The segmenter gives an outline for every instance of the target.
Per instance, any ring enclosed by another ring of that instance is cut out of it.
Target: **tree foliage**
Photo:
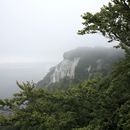
[[[88,12],[83,14],[82,17],[84,20],[83,24],[85,27],[77,33],[83,35],[87,33],[89,34],[92,33],[99,33],[99,32],[104,36],[108,38],[109,38],[109,42],[114,41],[118,41],[119,43],[119,47],[123,48],[127,53],[128,54],[130,54],[130,49],[129,51],[130,45],[130,1],[128,0],[112,0],[112,2],[109,2],[108,6],[103,6],[101,9],[101,11],[94,14]]]
[[[65,91],[53,92],[49,92],[42,89],[39,89],[35,87],[31,87],[31,84],[27,83],[22,84],[18,84],[22,91],[14,95],[14,98],[7,101],[3,101],[7,105],[11,107],[13,114],[7,117],[1,117],[0,122],[1,126],[6,130],[9,128],[19,130],[78,130],[121,130],[126,130],[130,129],[130,91],[129,84],[130,84],[128,71],[124,71],[129,68],[128,64],[130,60],[125,59],[118,64],[113,71],[113,73],[105,78],[99,77],[92,80],[88,80],[77,86],[72,87]]]
[[[0,115],[0,129],[3,130],[130,130],[130,67],[130,59],[129,55],[130,39],[130,27],[129,23],[130,17],[129,12],[130,4],[130,0],[113,0],[108,6],[104,6],[101,11],[95,14],[87,13],[83,16],[85,28],[79,32],[80,34],[91,33],[95,33],[100,32],[111,40],[116,40],[120,42],[119,46],[126,50],[126,57],[119,62],[113,69],[111,73],[105,77],[97,77],[93,79],[85,81],[79,85],[72,87],[62,91],[62,90],[50,92],[40,88],[35,87],[35,85],[29,82],[21,84],[17,83],[21,90],[19,93],[14,94],[14,97],[11,99],[0,100],[0,106],[7,106],[11,112],[8,116]]]

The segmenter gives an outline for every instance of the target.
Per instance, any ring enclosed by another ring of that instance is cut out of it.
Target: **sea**
[[[17,80],[20,83],[29,81],[32,82],[36,83],[40,80],[43,79],[43,78],[47,73],[48,72],[50,67],[51,67],[56,63],[6,63],[8,64],[3,63],[5,64],[0,64],[0,99],[11,98],[12,98],[13,94],[19,92],[20,89],[19,88],[16,83]]]

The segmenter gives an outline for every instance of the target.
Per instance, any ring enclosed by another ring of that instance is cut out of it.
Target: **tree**
[[[17,83],[21,90],[18,94],[17,92],[12,99],[0,100],[0,106],[5,106],[3,105],[9,106],[13,113],[7,117],[0,114],[0,129],[5,130],[68,130],[130,130],[130,67],[130,59],[129,55],[130,41],[130,28],[129,17],[130,2],[127,0],[113,0],[112,2],[102,8],[101,11],[95,14],[87,13],[83,16],[85,28],[79,32],[79,34],[92,33],[96,33],[101,32],[102,34],[110,39],[110,42],[114,40],[119,41],[119,47],[125,49],[127,57],[119,62],[115,67],[110,75],[106,76],[105,78],[99,77],[92,80],[88,80],[79,85],[70,88],[66,90],[49,92],[40,88],[36,88],[34,84],[29,83],[29,82],[21,84]]]
[[[128,0],[111,0],[113,1],[109,2],[108,6],[106,6],[104,5],[101,9],[101,11],[94,14],[88,12],[83,14],[82,17],[84,20],[83,24],[85,27],[81,30],[78,31],[78,34],[85,35],[83,34],[89,33],[87,34],[94,33],[99,33],[99,32],[104,36],[108,38],[109,38],[109,42],[115,41],[114,40],[119,42],[119,45],[116,47],[120,47],[126,51],[126,54],[130,55],[130,1]]]

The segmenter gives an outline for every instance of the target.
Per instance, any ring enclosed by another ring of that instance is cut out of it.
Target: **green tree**
[[[114,40],[119,41],[119,47],[123,48],[126,52],[127,56],[117,64],[112,71],[112,73],[103,78],[104,77],[97,77],[94,79],[88,80],[80,84],[62,91],[47,91],[40,88],[36,88],[34,84],[29,83],[29,82],[21,84],[17,83],[21,90],[19,93],[14,94],[14,97],[11,99],[0,100],[0,106],[8,106],[12,110],[12,114],[8,116],[0,116],[0,129],[5,130],[130,130],[130,67],[130,59],[129,55],[130,39],[130,22],[129,24],[130,16],[130,1],[126,0],[113,0],[112,2],[102,8],[101,11],[95,14],[87,13],[83,16],[85,28],[78,33],[80,34],[91,33],[95,33],[100,32],[107,37],[112,41]]]
[[[101,11],[94,14],[88,12],[83,14],[82,17],[84,20],[83,25],[85,26],[82,30],[78,31],[78,34],[85,35],[83,34],[90,33],[99,33],[99,32],[104,36],[108,38],[109,38],[109,42],[116,41],[120,42],[118,47],[125,49],[126,53],[130,55],[130,49],[129,51],[130,45],[130,1],[128,0],[111,0],[113,1],[109,2],[108,6],[103,6],[101,9]]]

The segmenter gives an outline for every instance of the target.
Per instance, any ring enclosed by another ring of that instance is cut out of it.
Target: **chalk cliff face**
[[[72,61],[67,59],[65,59],[55,67],[53,72],[51,76],[50,77],[50,83],[53,83],[61,81],[60,80],[65,78],[66,77],[71,78],[69,79],[74,79],[75,75],[75,71],[76,67],[77,66],[80,59],[81,58],[74,58]]]
[[[123,52],[120,50],[115,49],[111,48],[87,48],[83,47],[85,48],[78,48],[74,50],[69,51],[65,53],[64,52],[63,59],[59,64],[54,67],[52,67],[45,77],[40,81],[37,84],[37,86],[41,87],[45,87],[52,86],[56,83],[60,83],[60,86],[68,85],[71,83],[79,83],[83,81],[94,77],[95,75],[100,74],[105,75],[110,71],[111,65],[119,59],[123,57]]]

